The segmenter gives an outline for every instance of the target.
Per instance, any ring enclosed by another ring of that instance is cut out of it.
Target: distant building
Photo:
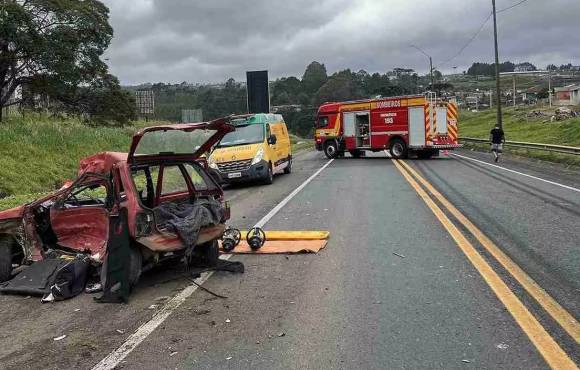
[[[8,106],[0,108],[1,110],[2,108],[2,115],[4,116],[8,116],[18,112],[20,105],[19,103],[22,99],[22,86],[18,86],[8,101]]]
[[[514,72],[526,72],[535,71],[536,69],[536,68],[533,64],[526,62],[525,63],[521,63],[514,66]]]
[[[534,86],[527,89],[521,93],[522,102],[526,104],[534,104],[538,101],[538,96],[541,92],[543,87],[539,86]]]
[[[554,105],[576,105],[580,104],[580,85],[576,84],[566,86],[554,88],[555,96]]]

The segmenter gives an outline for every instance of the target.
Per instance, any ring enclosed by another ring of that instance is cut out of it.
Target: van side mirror
[[[277,143],[277,139],[276,135],[272,134],[268,139],[268,144],[273,145],[275,145]]]

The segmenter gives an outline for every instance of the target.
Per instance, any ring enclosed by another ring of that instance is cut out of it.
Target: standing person
[[[491,151],[494,156],[495,163],[499,161],[499,156],[503,149],[503,143],[505,143],[505,138],[504,131],[497,125],[490,131]]]

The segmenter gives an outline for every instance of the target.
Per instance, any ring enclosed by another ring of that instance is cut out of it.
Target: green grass
[[[508,108],[503,110],[503,125],[506,136],[506,140],[571,146],[580,148],[580,118],[576,117],[562,121],[550,122],[549,115],[553,114],[555,108],[542,107],[534,107],[530,108]],[[489,138],[489,132],[496,123],[496,110],[487,110],[476,113],[461,111],[459,125],[460,136],[487,139]],[[580,165],[580,156],[553,154],[536,150],[523,150],[506,147],[505,150],[516,154],[547,160],[561,162],[569,164]],[[540,110],[547,113],[548,117],[536,118],[527,117],[529,112]]]
[[[42,115],[32,115],[12,117],[0,123],[0,210],[11,208],[39,198],[45,194],[61,187],[64,181],[76,177],[79,160],[87,156],[104,151],[128,151],[132,135],[137,130],[148,125],[160,124],[160,122],[136,122],[130,126],[122,128],[89,126],[75,119],[59,120]],[[292,148],[294,152],[313,146],[312,140],[307,140],[291,135]]]
[[[128,151],[132,135],[140,127],[146,126],[146,122],[136,122],[132,125],[124,128],[106,127],[91,127],[75,119],[67,119],[59,120],[42,115],[31,114],[24,117],[11,117],[0,123],[0,156],[2,164],[0,168],[0,209],[10,208],[30,201],[60,187],[66,179],[75,179],[80,159],[102,151]]]
[[[292,152],[295,153],[306,149],[313,148],[314,146],[314,141],[310,139],[304,139],[292,134],[290,134],[290,139],[292,147]]]

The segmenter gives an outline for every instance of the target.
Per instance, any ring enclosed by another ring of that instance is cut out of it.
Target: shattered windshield
[[[214,130],[208,130],[198,129],[189,132],[178,130],[171,130],[147,132],[140,140],[135,152],[135,156],[144,155],[173,154],[190,154],[194,153],[212,136],[218,131]]]
[[[240,126],[236,126],[236,130],[225,135],[224,137],[218,145],[218,147],[224,147],[240,145],[258,143],[262,142],[264,139],[264,126],[261,124],[252,124],[250,125]]]

